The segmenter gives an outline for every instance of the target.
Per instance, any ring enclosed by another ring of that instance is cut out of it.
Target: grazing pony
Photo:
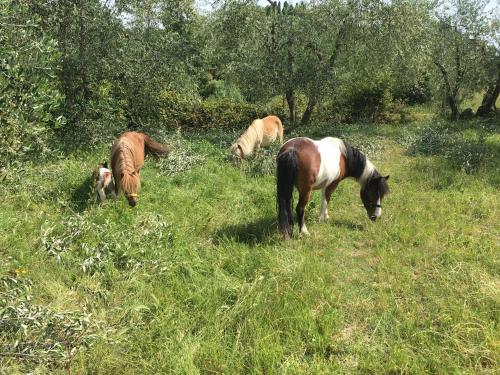
[[[165,146],[155,141],[143,133],[135,132],[125,132],[114,142],[111,152],[111,159],[113,175],[115,180],[115,189],[117,194],[121,189],[126,196],[130,206],[134,207],[137,202],[137,195],[140,189],[140,170],[143,166],[144,160],[146,154],[151,154],[156,157],[164,156],[168,151]]]
[[[281,120],[276,116],[271,115],[263,118],[254,120],[244,133],[241,135],[231,147],[231,152],[237,157],[242,159],[250,155],[254,152],[257,153],[260,147],[265,147],[271,145],[279,136],[280,144],[283,144],[283,126]]]
[[[95,188],[96,196],[99,196],[101,202],[104,202],[106,198],[106,191],[110,191],[114,200],[116,198],[115,187],[113,182],[112,173],[108,167],[107,162],[103,162],[98,164],[98,169],[94,173],[93,178],[95,182]]]
[[[322,189],[320,220],[324,221],[329,218],[327,206],[332,193],[343,178],[352,177],[361,185],[360,196],[369,217],[373,221],[380,217],[382,212],[382,199],[389,191],[387,181],[389,177],[380,175],[371,162],[358,150],[340,139],[329,137],[317,141],[304,137],[288,140],[281,148],[277,156],[277,200],[279,229],[285,238],[293,235],[292,203],[294,186],[299,190],[299,200],[296,209],[299,225],[299,234],[309,234],[306,227],[304,217],[305,208],[309,200],[313,189]]]

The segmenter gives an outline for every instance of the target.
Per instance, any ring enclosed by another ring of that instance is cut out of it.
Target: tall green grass
[[[315,126],[286,135],[341,136],[364,151],[383,174],[390,174],[391,195],[386,199],[381,221],[371,224],[362,206],[356,182],[344,181],[330,200],[330,222],[319,223],[319,194],[315,193],[305,213],[311,237],[282,241],[276,229],[274,164],[275,146],[250,160],[236,163],[227,154],[235,134],[213,132],[163,135],[175,150],[168,160],[147,162],[142,172],[143,186],[136,209],[129,208],[124,197],[96,205],[88,178],[97,162],[106,158],[108,147],[94,153],[80,153],[6,172],[0,190],[0,373],[74,374],[245,373],[493,373],[498,371],[500,286],[498,206],[500,136],[497,123],[492,120],[461,123],[427,123],[399,125]]]

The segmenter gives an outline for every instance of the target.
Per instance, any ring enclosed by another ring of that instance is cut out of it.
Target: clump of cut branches
[[[100,324],[93,318],[91,314],[83,311],[56,311],[46,306],[33,303],[32,289],[33,283],[29,278],[20,277],[16,276],[6,276],[0,279],[0,357],[13,357],[20,363],[27,361],[41,364],[52,367],[69,367],[73,357],[78,350],[90,346],[96,339]]]

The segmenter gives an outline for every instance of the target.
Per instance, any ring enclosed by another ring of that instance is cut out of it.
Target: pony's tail
[[[167,147],[157,142],[148,136],[144,135],[145,150],[146,154],[150,154],[158,158],[167,154],[169,151]]]
[[[285,238],[293,236],[293,218],[292,214],[293,194],[293,190],[297,176],[298,164],[297,151],[293,148],[291,148],[278,155],[277,160],[277,200],[278,220],[279,230]]]

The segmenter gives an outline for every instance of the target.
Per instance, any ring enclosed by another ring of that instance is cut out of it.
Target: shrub
[[[197,119],[197,115],[199,104],[199,102],[194,99],[175,91],[169,90],[162,90],[158,97],[159,115],[162,125],[168,128],[189,127],[195,126]]]
[[[245,101],[238,87],[235,85],[222,80],[211,79],[204,85],[200,91],[200,95],[205,99],[211,98],[218,99],[224,98],[229,99],[240,102]]]
[[[113,84],[106,80],[91,86],[92,95],[86,107],[85,113],[76,120],[60,131],[56,132],[62,144],[60,147],[68,151],[72,149],[83,148],[95,149],[101,147],[103,143],[108,143],[115,139],[117,135],[123,132],[127,129],[126,111],[126,101],[117,99],[113,95]]]
[[[429,102],[432,94],[430,86],[430,79],[427,75],[423,75],[413,82],[402,82],[397,84],[393,91],[393,94],[396,99],[403,101],[411,105],[420,104],[424,104]]]
[[[44,155],[50,151],[50,138],[54,129],[63,126],[65,122],[63,117],[59,115],[59,108],[63,98],[59,90],[56,78],[57,65],[59,57],[55,40],[46,35],[39,26],[40,19],[28,13],[27,5],[19,5],[15,7],[9,7],[8,3],[0,6],[3,22],[14,25],[0,29],[0,43],[2,47],[0,51],[0,101],[1,105],[0,122],[0,170],[16,160],[21,159],[28,154]]]
[[[366,120],[374,122],[382,119],[382,115],[387,111],[391,104],[393,99],[388,86],[387,82],[380,82],[372,83],[368,82],[367,84],[359,86],[348,99],[349,116],[351,121],[358,120]]]
[[[242,129],[250,125],[251,122],[255,119],[263,116],[264,112],[256,105],[242,102],[237,102],[226,99],[218,99],[216,100],[210,99],[202,102],[200,109],[199,116],[197,116],[197,128],[211,128]]]

